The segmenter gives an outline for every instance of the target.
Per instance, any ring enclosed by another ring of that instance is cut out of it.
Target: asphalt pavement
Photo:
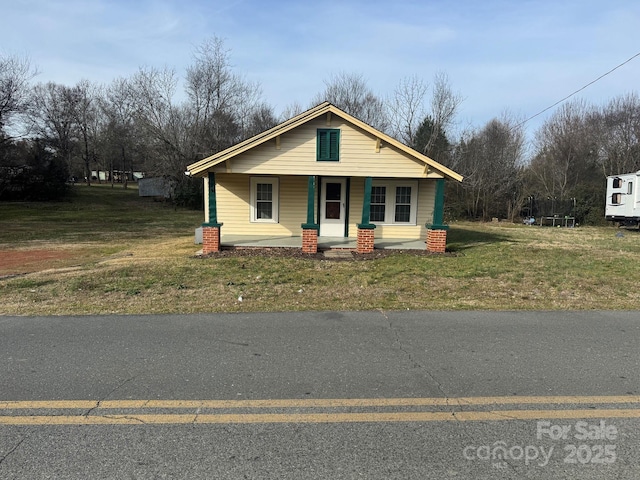
[[[0,478],[252,478],[256,479],[345,478],[415,479],[446,478],[607,478],[640,479],[640,313],[634,312],[495,312],[367,311],[144,316],[0,317]]]

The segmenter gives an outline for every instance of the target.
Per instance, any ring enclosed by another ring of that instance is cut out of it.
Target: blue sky
[[[84,78],[106,84],[116,77],[132,75],[140,66],[172,66],[182,76],[195,47],[213,34],[225,40],[236,72],[261,84],[265,100],[279,113],[294,100],[307,107],[312,97],[324,88],[324,80],[339,72],[362,74],[373,91],[382,96],[390,94],[401,79],[415,74],[429,83],[438,70],[448,74],[452,87],[465,98],[460,110],[458,127],[479,126],[506,111],[523,118],[533,115],[640,52],[640,3],[629,0],[594,1],[590,0],[483,0],[386,1],[370,0],[321,1],[217,0],[98,0],[4,0],[0,47],[3,54],[27,55],[40,71],[36,81],[52,81],[72,85]],[[640,56],[577,95],[592,103],[603,104],[613,97],[638,90]],[[530,134],[553,110],[528,123]]]

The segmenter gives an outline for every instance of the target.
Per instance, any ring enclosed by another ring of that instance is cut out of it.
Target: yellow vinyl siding
[[[412,178],[436,177],[441,176],[425,169],[425,164],[398,149],[383,142],[380,151],[376,153],[377,137],[338,117],[334,116],[329,126],[325,117],[318,118],[280,135],[278,150],[276,140],[268,141],[249,150],[213,168],[216,173],[233,173],[275,175],[314,175],[355,177],[362,176]],[[316,157],[316,133],[318,128],[340,128],[340,150],[338,162],[317,162]]]
[[[325,102],[270,129],[260,133],[223,151],[191,164],[187,168],[191,175],[198,176],[205,176],[206,172],[215,168],[218,172],[224,163],[228,173],[232,173],[230,165],[234,159],[240,157],[247,152],[262,145],[275,144],[276,151],[281,149],[281,140],[286,136],[295,143],[296,136],[304,131],[303,126],[313,134],[313,129],[308,126],[327,128],[346,127],[366,138],[375,139],[374,153],[380,153],[381,149],[388,148],[404,159],[410,159],[425,167],[421,176],[425,178],[447,178],[458,181],[462,181],[462,176],[444,166],[357,119],[327,102]],[[310,139],[307,134],[303,139],[303,143]],[[349,175],[348,169],[344,169],[343,175]],[[295,135],[288,135],[296,130],[300,131]],[[272,158],[272,154],[267,154],[266,158]],[[314,173],[304,170],[303,174]],[[394,173],[386,176],[399,176]],[[240,165],[244,169],[248,165]],[[286,173],[299,173],[291,171]]]
[[[306,222],[307,188],[307,176],[279,176],[279,223],[259,223],[250,221],[250,175],[229,174],[219,173],[216,178],[218,221],[222,223],[222,234],[239,235],[301,236],[301,224]],[[416,225],[378,225],[375,230],[376,239],[409,238],[426,238],[425,224],[432,223],[435,191],[435,181],[428,179],[418,180],[417,220]],[[361,224],[364,186],[364,177],[357,177],[350,180],[349,213],[349,237],[353,238],[357,237],[357,224]]]
[[[307,177],[287,176],[279,178],[279,223],[262,223],[250,221],[250,175],[239,175],[220,173],[216,175],[217,205],[218,221],[223,224],[221,230],[222,234],[241,235],[268,235],[301,236],[301,224],[306,222]]]
[[[364,178],[351,178],[350,182],[349,203],[349,208],[348,219],[349,223],[348,230],[348,236],[351,238],[357,238],[357,224],[360,224],[362,220],[362,215],[364,187]]]
[[[406,238],[422,238],[426,239],[426,229],[425,224],[433,222],[433,209],[435,197],[435,181],[431,180],[422,179],[418,181],[418,193],[416,225],[377,225],[375,231],[375,238],[379,239]],[[362,217],[362,210],[364,187],[364,178],[351,178],[351,189],[349,215],[349,237],[357,237],[357,224],[361,223]]]

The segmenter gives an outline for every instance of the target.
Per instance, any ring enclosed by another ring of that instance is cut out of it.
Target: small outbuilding
[[[462,181],[462,176],[330,104],[325,102],[249,139],[188,166],[187,174],[205,179],[205,222],[203,226],[203,254],[219,251],[221,244],[221,233],[230,237],[267,237],[290,238],[306,253],[316,253],[321,239],[353,239],[358,253],[371,253],[379,241],[401,239],[425,242],[428,251],[445,252],[447,227],[443,221],[445,180]]]

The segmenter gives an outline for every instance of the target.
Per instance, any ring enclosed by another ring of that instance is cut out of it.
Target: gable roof
[[[432,159],[350,115],[328,102],[324,102],[276,126],[226,149],[187,166],[187,170],[191,176],[204,176],[209,169],[291,130],[327,113],[338,116],[376,137],[387,144],[393,146],[446,177],[458,181],[462,181],[462,176]]]

